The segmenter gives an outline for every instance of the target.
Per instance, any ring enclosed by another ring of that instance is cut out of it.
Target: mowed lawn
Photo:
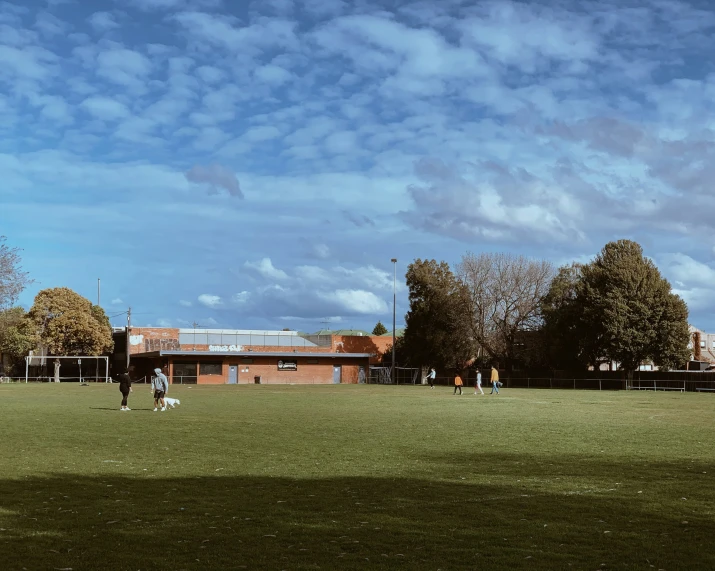
[[[411,569],[591,569],[715,569],[715,395],[641,392],[610,392],[504,389],[500,396],[453,396],[451,388],[367,386],[262,386],[172,387],[170,393],[183,403],[174,410],[154,413],[148,386],[138,385],[130,397],[131,412],[119,412],[119,386],[66,384],[0,385],[0,556],[2,569]]]

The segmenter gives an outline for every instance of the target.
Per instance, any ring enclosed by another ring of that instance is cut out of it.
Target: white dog
[[[176,405],[180,405],[180,400],[167,397],[164,397],[164,400],[166,407],[171,406],[172,408],[176,408]]]

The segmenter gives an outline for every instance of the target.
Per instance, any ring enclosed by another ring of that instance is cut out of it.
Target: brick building
[[[124,327],[114,331],[115,349],[113,360],[113,371],[119,371],[127,364],[127,355],[135,370],[135,377],[150,379],[154,368],[161,368],[172,383],[195,384],[245,384],[250,383],[273,384],[320,384],[365,382],[369,373],[369,365],[378,361],[391,344],[391,339],[379,336],[362,335],[304,334],[293,331],[262,331],[131,327],[128,332]]]

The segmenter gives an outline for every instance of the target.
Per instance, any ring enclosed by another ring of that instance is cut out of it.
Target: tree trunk
[[[54,382],[59,383],[60,381],[60,368],[61,364],[59,360],[55,360],[54,363]]]

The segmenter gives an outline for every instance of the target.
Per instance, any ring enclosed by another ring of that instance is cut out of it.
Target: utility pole
[[[130,362],[130,339],[131,317],[131,307],[128,308],[127,317],[126,340],[126,365],[128,371]]]
[[[97,305],[98,307],[102,306],[100,304],[100,278],[98,278]],[[95,358],[95,366],[96,364],[95,373],[95,382],[97,382],[98,376],[99,360]],[[106,374],[108,375],[108,370]]]
[[[396,326],[396,267],[397,259],[392,257],[391,261],[393,264],[393,268],[394,272],[393,277],[393,316],[392,339],[392,366],[391,370],[392,376],[392,383],[396,385],[396,369],[395,352],[396,334],[395,330]]]

